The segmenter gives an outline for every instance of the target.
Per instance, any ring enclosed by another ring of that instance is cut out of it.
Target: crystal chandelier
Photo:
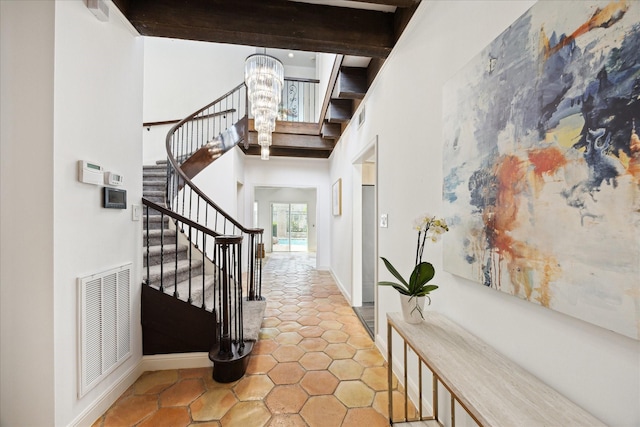
[[[284,80],[284,68],[282,63],[274,57],[264,54],[255,54],[248,57],[245,62],[245,82],[254,122],[255,129],[258,133],[258,142],[261,148],[261,159],[269,160],[269,149],[272,139],[272,133],[275,129],[275,123],[281,99]]]

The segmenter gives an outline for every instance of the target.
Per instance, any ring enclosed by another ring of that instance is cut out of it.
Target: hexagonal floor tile
[[[324,329],[318,326],[302,326],[298,331],[298,333],[302,336],[306,338],[311,337],[320,337],[325,331]]]
[[[328,355],[323,352],[307,352],[300,358],[299,363],[307,370],[322,370],[327,369],[330,364],[332,360]]]
[[[307,427],[306,423],[299,414],[279,414],[273,416],[270,421],[267,427]]]
[[[234,390],[237,396],[241,401],[256,400],[262,400],[273,389],[274,384],[267,375],[246,375],[234,386]]]
[[[271,355],[279,362],[290,362],[297,361],[304,355],[304,351],[296,345],[282,345],[274,351]]]
[[[327,346],[323,351],[333,359],[337,360],[340,359],[345,359],[352,358],[356,353],[356,349],[348,344],[344,343],[332,343]]]
[[[318,337],[319,338],[305,338],[297,345],[307,352],[320,351],[324,350],[327,346],[328,342],[322,338]]]
[[[250,356],[246,372],[248,374],[263,374],[269,372],[278,362],[270,355],[254,355]]]
[[[389,422],[383,415],[372,408],[352,408],[354,409],[349,409],[345,417],[343,425],[348,426],[356,426],[379,427],[389,427]]]
[[[346,342],[348,340],[349,336],[348,334],[340,330],[327,330],[327,331],[323,333],[322,338],[324,338],[327,342],[332,343]]]
[[[127,398],[122,400],[119,404],[108,410],[105,417],[104,425],[110,425],[114,426],[123,425],[134,425],[150,415],[158,409],[157,395],[142,395],[138,396],[132,395]]]
[[[388,389],[388,385],[387,368],[384,366],[375,367],[365,368],[365,369],[361,377],[361,380],[375,391],[382,391]],[[392,384],[393,388],[397,387],[397,381],[394,375],[393,377]]]
[[[359,335],[351,335],[347,342],[352,346],[358,349],[362,349],[373,348],[374,344],[372,340],[368,334],[364,333]]]
[[[298,362],[285,362],[279,364],[269,371],[268,375],[274,383],[278,385],[287,384],[293,384],[298,382],[304,376],[304,371]]]
[[[254,345],[252,352],[252,355],[271,354],[279,345],[279,343],[273,340],[258,340]]]
[[[261,328],[259,334],[259,339],[262,340],[272,339],[276,337],[280,334],[280,332],[277,328],[273,327],[271,328]]]
[[[283,332],[278,335],[275,339],[275,340],[281,344],[291,345],[295,345],[299,343],[303,338],[304,337],[300,336],[297,332]]]
[[[383,366],[385,361],[384,359],[378,350],[374,348],[375,349],[366,349],[358,350],[354,357],[356,361],[365,367]]]
[[[331,371],[338,379],[343,380],[350,380],[359,379],[363,371],[363,367],[352,359],[345,359],[343,360],[337,360],[333,361],[329,367],[329,371]]]
[[[225,427],[245,427],[249,426],[262,427],[269,421],[271,414],[265,405],[262,401],[247,401],[236,404],[221,420],[221,425]]]
[[[286,312],[298,312],[300,309],[299,305],[298,307],[297,305],[298,301],[295,301],[291,302],[287,302],[287,305],[284,305],[278,309],[283,313]]]
[[[303,315],[296,320],[302,325],[309,326],[316,326],[323,320],[318,317],[314,315]]]
[[[175,383],[178,379],[178,371],[174,370],[164,370],[160,371],[144,372],[139,379],[134,384],[134,394],[138,395],[145,394],[156,394],[166,389]]]
[[[187,407],[168,407],[166,408],[161,408],[151,416],[138,425],[140,427],[188,427],[191,423],[191,419]]]
[[[328,395],[310,397],[302,409],[300,414],[309,425],[311,427],[336,427],[341,426],[347,411],[345,407],[340,403],[336,397]]]
[[[342,323],[336,320],[324,320],[317,326],[319,326],[326,330],[339,330],[343,327]]]
[[[203,421],[218,420],[222,418],[238,401],[233,393],[230,389],[223,389],[221,388],[208,391],[197,399],[189,406],[191,411],[192,419],[195,421]]]
[[[292,385],[280,385],[275,387],[269,394],[265,400],[266,405],[272,414],[293,414],[298,413],[306,401],[308,397],[307,393],[297,384]]]
[[[276,317],[266,317],[262,322],[261,327],[264,328],[269,328],[274,327],[281,323],[281,320]]]
[[[281,332],[291,332],[298,331],[302,326],[301,324],[295,321],[284,321],[286,322],[281,322],[276,328]]]
[[[173,385],[161,393],[159,397],[160,407],[185,406],[191,403],[198,397],[205,392],[205,388],[202,379],[196,378],[185,379]]]
[[[336,377],[326,370],[319,371],[311,371],[306,373],[300,384],[309,395],[317,395],[332,394],[335,390],[340,381]]]
[[[335,392],[335,396],[346,406],[350,408],[370,406],[373,401],[375,395],[374,391],[362,382],[358,380],[352,381],[341,381]]]

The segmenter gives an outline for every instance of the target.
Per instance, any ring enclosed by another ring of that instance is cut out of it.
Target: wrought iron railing
[[[319,80],[311,79],[285,78],[282,96],[282,100],[278,117],[280,121],[295,122],[318,123],[321,109],[320,98],[318,94]]]
[[[247,141],[247,103],[246,88],[244,84],[240,84],[228,93],[182,120],[173,127],[167,135],[166,144],[168,159],[167,188],[166,204],[170,210],[222,235],[238,235],[246,238],[243,260],[247,267],[247,299],[252,300],[261,299],[261,276],[262,264],[261,251],[263,230],[245,227],[222,209],[191,181],[195,174],[243,140]],[[210,236],[196,228],[189,240],[199,249],[211,257],[214,246]]]
[[[210,240],[215,240],[220,234],[145,198],[142,198],[145,216],[144,222],[145,236],[144,246],[145,284],[155,288],[174,297],[211,311],[218,305],[214,289],[215,271],[210,271],[207,275],[207,262],[217,266],[216,251],[207,251],[205,245],[202,251],[193,251],[193,246],[188,244],[184,250],[184,242],[177,230],[182,230],[187,239],[191,238],[197,232],[210,237],[204,240],[204,245]],[[157,248],[160,250],[152,253],[152,248]]]

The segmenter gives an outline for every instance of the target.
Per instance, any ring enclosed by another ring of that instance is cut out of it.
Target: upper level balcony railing
[[[294,122],[317,123],[319,119],[323,98],[318,95],[319,80],[313,79],[289,78],[285,78],[284,82],[281,105],[277,119],[281,121]]]

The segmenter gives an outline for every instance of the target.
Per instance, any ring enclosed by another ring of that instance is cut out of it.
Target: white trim
[[[114,402],[140,377],[144,371],[142,370],[143,360],[142,360],[124,373],[120,379],[114,383],[108,388],[71,422],[68,426],[90,426],[109,409]]]
[[[189,353],[158,355],[143,356],[139,362],[124,373],[121,378],[114,383],[106,390],[88,407],[67,426],[72,427],[90,426],[109,409],[115,401],[145,372],[149,371],[208,367],[212,367],[212,363],[208,357],[208,353],[204,352]]]
[[[213,366],[211,361],[209,360],[207,352],[199,352],[195,353],[168,354],[144,356],[142,360],[143,372],[150,371],[176,369],[183,369],[209,367]]]
[[[329,271],[332,277],[338,288],[345,298],[351,307],[352,304],[352,300],[351,296],[349,296],[344,285],[340,282],[332,268],[329,268]]]

